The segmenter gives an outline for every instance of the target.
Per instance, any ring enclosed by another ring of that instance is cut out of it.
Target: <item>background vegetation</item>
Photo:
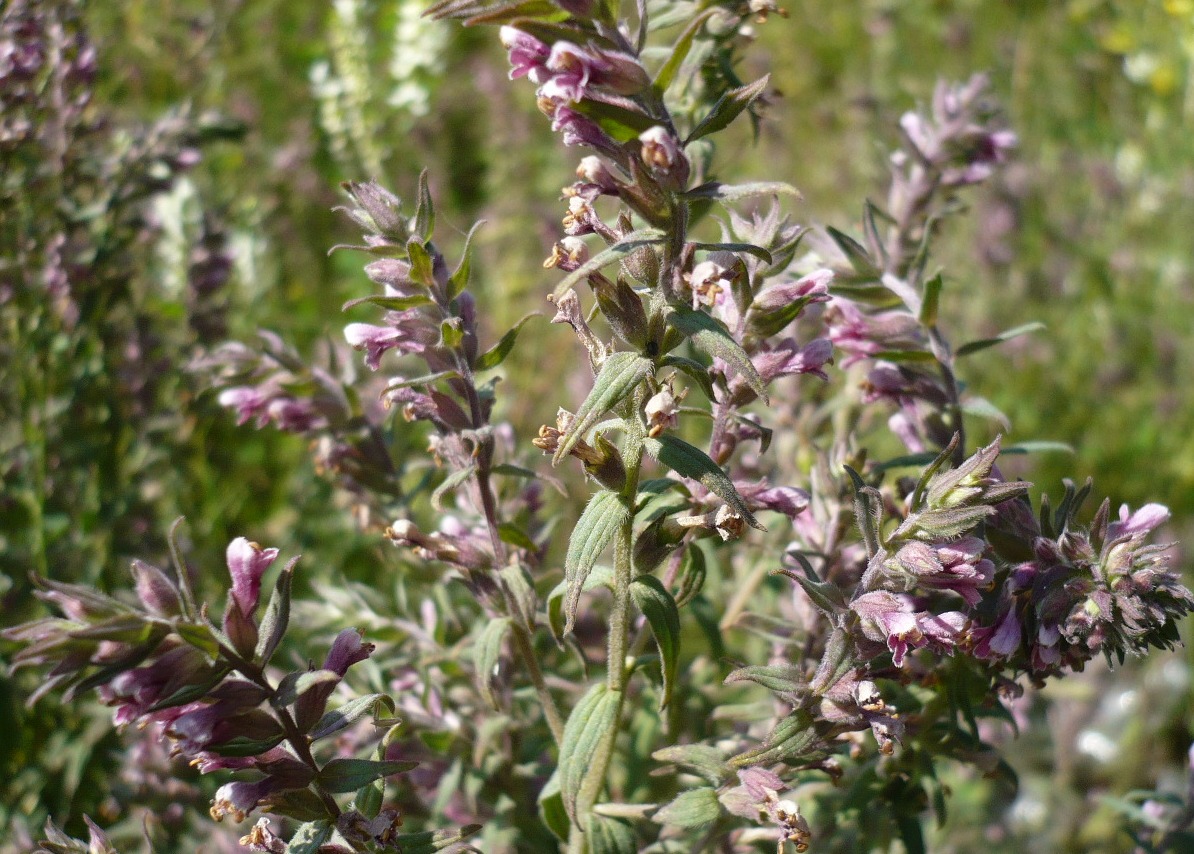
[[[419,20],[417,0],[336,0],[332,5],[271,0],[128,0],[84,5],[80,23],[97,47],[95,84],[76,160],[55,182],[6,153],[0,303],[2,316],[0,577],[5,625],[33,614],[29,571],[110,587],[134,556],[162,560],[169,521],[186,514],[194,553],[213,558],[239,533],[304,556],[306,586],[350,578],[388,591],[387,552],[355,527],[350,500],[316,476],[300,439],[236,426],[197,379],[177,370],[213,343],[274,328],[302,353],[340,335],[339,305],[364,291],[359,259],[325,250],[354,236],[332,212],[340,180],[375,177],[409,195],[420,168],[428,165],[448,235],[482,217],[478,291],[496,326],[543,307],[547,283],[539,265],[557,232],[558,194],[576,164],[560,157],[526,87],[508,86],[502,54],[489,35]],[[863,197],[878,191],[898,114],[930,96],[934,82],[986,70],[1020,142],[1018,155],[938,243],[948,278],[969,295],[951,324],[975,338],[1035,318],[1048,328],[1005,348],[969,379],[1006,416],[1010,438],[1070,443],[1102,492],[1134,506],[1159,500],[1174,511],[1172,538],[1194,543],[1194,251],[1194,73],[1194,0],[1146,3],[1109,0],[804,0],[758,27],[757,72],[769,67],[779,92],[757,141],[723,147],[724,179],[766,173],[802,188],[797,220],[854,229]],[[1066,680],[1058,694],[1025,705],[1040,725],[1009,750],[1022,779],[1019,795],[991,791],[981,780],[954,780],[951,818],[936,834],[933,850],[1129,850],[1117,798],[1139,787],[1183,791],[1194,713],[1189,652]],[[44,701],[25,709],[31,675],[0,682],[0,750],[0,826],[14,845],[49,815],[77,832],[84,812],[110,823],[132,812],[144,780],[124,780],[105,711]],[[21,271],[23,238],[100,198],[118,180],[139,189],[117,198],[87,228],[97,253],[76,277],[92,282],[74,323],[64,322]],[[550,355],[563,338],[526,335],[508,370],[542,386],[504,391],[508,418],[526,435],[555,416],[534,403],[555,384]],[[1057,494],[1071,459],[1037,459],[1037,489]],[[209,295],[199,280],[213,256],[230,261],[226,280]],[[165,116],[186,116],[178,141],[161,131]],[[172,162],[170,151],[203,154],[193,167]]]

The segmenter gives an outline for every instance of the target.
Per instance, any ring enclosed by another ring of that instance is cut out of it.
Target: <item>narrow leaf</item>
[[[561,437],[558,447],[553,457],[553,465],[558,465],[562,461],[603,414],[632,393],[636,386],[652,373],[653,366],[650,360],[631,352],[618,352],[608,356],[602,365],[591,391],[579,408],[565,435]]]
[[[660,229],[647,228],[631,232],[615,244],[596,254],[567,276],[557,285],[553,293],[553,300],[558,302],[568,290],[573,288],[591,274],[614,262],[644,246],[655,245],[664,242],[664,234]]]
[[[396,708],[393,700],[386,694],[375,693],[353,698],[338,708],[323,715],[308,736],[311,742],[336,733],[348,727],[366,715],[377,717],[380,709],[384,708],[388,714],[393,714]]]
[[[659,580],[654,575],[640,575],[632,581],[630,591],[635,602],[650,626],[660,655],[663,692],[660,707],[660,712],[670,704],[679,662],[680,634],[681,630],[679,613],[675,600]]]
[[[591,761],[601,741],[610,736],[615,727],[622,692],[608,690],[604,683],[598,683],[590,688],[574,708],[566,723],[558,760],[559,785],[564,804],[569,816],[576,821],[576,800],[583,781],[591,766]]]
[[[486,703],[496,711],[499,707],[498,700],[494,692],[494,672],[498,664],[505,639],[511,628],[511,621],[509,617],[500,617],[490,621],[473,645],[473,661],[476,680],[478,689]]]
[[[551,775],[541,791],[537,799],[542,820],[545,825],[562,841],[566,841],[570,835],[571,824],[568,813],[564,805],[560,789],[558,769]]]
[[[720,251],[749,254],[758,258],[768,264],[774,262],[771,253],[765,249],[753,244],[736,242],[724,243],[697,242],[693,244],[697,249],[708,251]]]
[[[430,240],[433,234],[435,221],[434,209],[429,189],[428,170],[424,168],[420,175],[417,196],[417,203],[413,226],[413,231],[425,243]]]
[[[453,472],[440,483],[433,492],[430,500],[434,510],[443,511],[442,500],[446,494],[453,492],[472,477],[476,470],[476,465],[471,465]]]
[[[363,304],[369,304],[389,310],[398,311],[431,304],[432,300],[427,296],[420,294],[406,296],[373,295],[350,300],[343,304],[342,312]]]
[[[477,358],[473,366],[475,371],[482,371],[489,370],[498,366],[502,363],[512,350],[523,325],[532,318],[540,316],[539,312],[533,312],[526,315],[521,319],[509,330],[503,336],[498,343]]]
[[[287,854],[317,854],[319,848],[331,838],[333,830],[331,823],[325,820],[308,822],[298,827],[286,847]]]
[[[729,91],[722,95],[710,111],[691,133],[685,142],[686,145],[702,137],[723,129],[754,103],[764,92],[769,82],[769,74],[756,81]]]
[[[288,628],[290,610],[293,570],[299,558],[295,556],[283,569],[277,579],[274,590],[268,603],[260,624],[258,641],[254,658],[263,666],[268,664]]]
[[[288,674],[280,681],[277,689],[270,701],[275,707],[280,708],[291,705],[302,695],[317,685],[327,683],[338,683],[341,678],[339,674],[330,670],[321,669],[312,671],[298,671]]]
[[[726,184],[719,182],[708,182],[680,194],[681,198],[688,200],[715,200],[721,202],[737,201],[743,199],[769,195],[773,196],[786,195],[798,198],[802,195],[793,185],[782,182],[753,182],[741,184]]]
[[[760,745],[734,757],[730,761],[731,766],[742,768],[757,765],[765,765],[783,761],[791,761],[810,755],[819,741],[811,713],[805,709],[798,709],[779,722],[775,728]]]
[[[354,791],[375,780],[408,771],[418,766],[416,761],[400,760],[333,759],[322,768],[317,776],[318,782],[327,790],[334,793]]]
[[[667,324],[680,332],[695,348],[709,356],[720,358],[736,370],[764,402],[768,402],[767,388],[750,358],[720,321],[708,314],[685,307],[679,307],[667,315]]]
[[[761,530],[765,530],[753,515],[725,472],[702,451],[671,434],[664,434],[657,438],[647,438],[644,443],[645,450],[656,460],[681,475],[698,481],[721,498],[736,513],[751,526]]]
[[[846,256],[858,277],[865,281],[877,281],[882,277],[882,272],[874,263],[864,248],[855,240],[837,229],[830,226],[827,230],[831,237]]]
[[[587,824],[588,830],[586,837],[590,854],[637,854],[639,848],[631,822],[624,819],[607,817],[594,813],[589,816]]]
[[[468,285],[471,271],[471,263],[472,241],[478,229],[483,225],[485,221],[478,221],[472,227],[467,235],[459,264],[457,268],[450,277],[448,283],[448,299],[454,298],[464,291]]]
[[[658,94],[662,96],[670,86],[674,79],[677,72],[688,55],[693,43],[694,39],[706,22],[717,10],[713,9],[708,9],[691,21],[677,40],[668,58],[660,69],[654,81],[654,85]]]
[[[960,346],[956,352],[957,357],[963,357],[1003,343],[1024,335],[1044,329],[1045,325],[1039,322],[1031,322],[1005,331],[992,338],[973,341]]]
[[[630,519],[630,511],[619,495],[609,490],[604,490],[595,494],[587,505],[571,535],[565,561],[565,634],[571,631],[584,584],[597,559],[619,530]]]
[[[714,788],[710,787],[701,787],[683,792],[653,815],[652,820],[661,825],[683,828],[694,828],[713,823],[720,817],[722,808]]]

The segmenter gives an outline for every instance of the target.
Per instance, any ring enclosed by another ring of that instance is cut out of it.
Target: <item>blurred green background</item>
[[[1194,0],[804,0],[756,27],[743,78],[771,70],[778,97],[756,142],[728,139],[719,153],[719,177],[786,179],[805,193],[793,218],[855,231],[864,197],[880,198],[899,114],[930,98],[935,82],[986,71],[1021,145],[1013,162],[970,199],[971,211],[949,222],[937,249],[947,285],[946,313],[957,342],[1037,319],[1048,328],[967,367],[962,378],[1008,416],[1012,440],[1045,439],[1072,444],[1077,455],[1047,454],[1026,461],[1039,488],[1058,494],[1062,476],[1094,477],[1097,493],[1134,506],[1157,500],[1173,509],[1172,537],[1194,542]],[[494,33],[421,20],[412,0],[297,2],[290,0],[127,0],[84,5],[83,22],[99,50],[93,110],[115,140],[185,105],[194,115],[217,113],[244,128],[241,137],[204,146],[202,160],[167,191],[148,197],[152,223],[127,266],[138,317],[153,326],[158,356],[179,366],[212,342],[188,320],[182,283],[205,216],[218,223],[234,266],[220,306],[221,331],[238,340],[272,328],[305,353],[325,337],[340,339],[340,304],[369,290],[357,257],[327,249],[356,235],[333,211],[342,179],[376,178],[409,197],[420,169],[429,168],[441,220],[440,242],[458,246],[474,218],[489,220],[480,236],[479,305],[495,329],[544,304],[553,277],[539,266],[558,233],[558,188],[571,181],[577,152],[558,149],[527,85],[510,85]],[[301,439],[238,427],[192,379],[173,375],[142,412],[97,405],[71,427],[76,445],[34,454],[30,444],[71,402],[96,391],[97,376],[46,354],[19,381],[9,370],[4,455],[5,496],[0,551],[6,623],[35,613],[26,576],[30,569],[114,587],[134,555],[161,561],[168,522],[185,514],[195,551],[216,566],[224,543],[240,533],[306,556],[316,578],[341,573],[367,581],[382,563],[372,539],[355,533],[343,497],[313,474]],[[1186,655],[1061,683],[1046,726],[1007,748],[1024,776],[1021,797],[993,831],[978,781],[957,780],[954,813],[933,850],[1122,850],[1115,808],[1099,794],[1164,783],[1182,789],[1180,765],[1194,725]],[[103,803],[116,760],[101,712],[59,710],[51,699],[23,709],[32,676],[0,682],[0,732],[20,734],[0,740],[0,824],[113,814]],[[523,437],[554,418],[552,360],[562,340],[543,326],[521,341],[507,375],[529,377],[535,388],[504,386],[499,399]],[[68,333],[39,328],[52,352],[73,353],[101,332],[86,323]],[[23,337],[6,328],[6,357],[13,358]],[[88,349],[103,366],[111,344]],[[55,472],[82,472],[79,489]]]

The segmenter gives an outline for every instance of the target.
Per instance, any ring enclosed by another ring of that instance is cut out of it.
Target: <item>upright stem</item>
[[[569,854],[583,854],[588,850],[583,827],[605,784],[617,737],[629,675],[626,662],[630,625],[631,594],[630,588],[633,577],[633,510],[637,497],[646,434],[636,414],[625,420],[627,431],[622,453],[626,470],[626,480],[620,497],[630,510],[615,539],[614,598],[610,616],[607,652],[606,691],[616,692],[616,708],[613,724],[597,746],[588,771],[581,784],[576,803],[577,822],[572,827],[569,842]]]
[[[515,648],[518,656],[523,662],[541,705],[550,730],[557,745],[563,742],[564,721],[557,705],[549,690],[537,659],[531,632],[521,619],[506,587],[501,584],[506,609],[513,618],[511,624]],[[490,478],[490,461],[488,452],[481,452],[475,477],[496,563],[500,566],[505,563],[505,548],[500,536],[496,504]],[[472,373],[462,359],[458,359],[458,364],[465,381],[471,417],[476,428],[483,426],[483,417]]]

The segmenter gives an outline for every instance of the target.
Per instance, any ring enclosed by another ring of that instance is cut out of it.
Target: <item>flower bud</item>
[[[686,186],[689,174],[689,165],[678,140],[662,126],[655,126],[640,134],[639,139],[641,143],[640,158],[664,188],[674,190],[681,190]]]
[[[181,614],[181,600],[179,591],[172,580],[160,569],[135,558],[130,566],[134,578],[136,591],[139,599],[152,614],[163,617],[172,617]]]

